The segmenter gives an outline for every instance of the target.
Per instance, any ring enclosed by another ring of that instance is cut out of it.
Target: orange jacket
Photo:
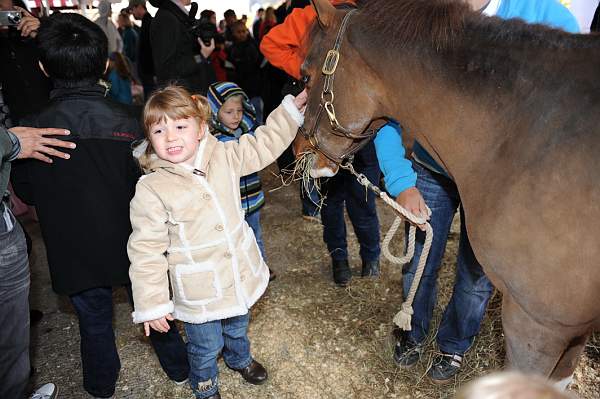
[[[316,12],[312,5],[304,8],[296,8],[288,15],[283,23],[272,28],[269,32],[262,40],[260,44],[260,50],[267,60],[274,66],[283,70],[290,75],[297,79],[301,79],[300,68],[304,60],[304,55],[301,50],[302,42],[305,36],[309,31],[316,17]],[[333,5],[345,4],[349,3],[354,4],[354,0],[330,0]]]

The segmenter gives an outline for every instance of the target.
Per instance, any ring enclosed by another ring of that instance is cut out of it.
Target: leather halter
[[[325,76],[321,97],[314,124],[308,132],[304,127],[300,128],[301,133],[314,149],[320,152],[325,156],[334,162],[341,164],[346,160],[350,160],[355,153],[368,143],[369,139],[377,133],[383,126],[389,122],[389,118],[383,117],[372,119],[362,132],[358,133],[353,132],[341,125],[337,119],[334,103],[334,89],[333,85],[336,71],[340,57],[340,49],[348,23],[351,17],[357,10],[351,10],[344,16],[337,34],[333,49],[329,50],[322,66],[321,72]],[[337,136],[347,138],[354,141],[341,155],[337,155],[319,146],[317,132],[323,112],[327,114],[331,129],[331,133]]]

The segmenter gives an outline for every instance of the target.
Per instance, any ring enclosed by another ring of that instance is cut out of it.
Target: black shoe
[[[361,277],[379,277],[380,273],[379,264],[379,260],[370,261],[366,261],[362,260],[362,266]]]
[[[268,268],[269,270],[269,280],[270,282],[277,278],[277,275],[272,269]]]
[[[256,385],[260,385],[266,382],[268,377],[267,371],[261,364],[254,360],[250,365],[242,369],[233,369],[240,373],[244,380],[251,384]]]
[[[218,390],[215,394],[207,398],[208,399],[221,399],[221,397],[219,392]]]
[[[449,354],[443,353],[434,357],[433,363],[428,373],[429,376],[433,383],[440,385],[445,384],[454,380],[455,375],[459,372],[462,365],[463,356],[456,354]]]
[[[420,343],[416,343],[406,336],[404,336],[397,340],[394,350],[394,360],[397,366],[404,368],[411,368],[416,365],[418,361],[419,361],[423,351],[423,345]]]
[[[351,270],[349,264],[347,260],[332,260],[332,265],[333,277],[334,281],[338,286],[342,287],[346,287],[351,279],[352,273],[351,275]]]

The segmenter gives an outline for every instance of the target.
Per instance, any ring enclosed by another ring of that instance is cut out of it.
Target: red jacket
[[[218,81],[227,81],[227,75],[225,67],[225,61],[227,60],[227,56],[225,50],[221,49],[215,49],[211,54],[209,58],[212,66],[215,72],[217,82]]]
[[[304,60],[304,56],[301,46],[306,34],[308,33],[316,17],[316,12],[312,5],[301,9],[299,8],[294,9],[286,18],[284,22],[274,27],[265,35],[260,44],[260,50],[267,60],[274,66],[283,70],[290,75],[297,79],[301,79],[300,68]],[[351,0],[330,0],[334,6],[341,4],[356,3]]]

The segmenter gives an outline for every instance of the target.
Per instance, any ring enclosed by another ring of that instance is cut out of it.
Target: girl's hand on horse
[[[144,327],[145,335],[148,336],[150,335],[150,328],[151,328],[159,332],[164,333],[168,332],[170,328],[168,321],[174,320],[171,314],[167,314],[167,315],[155,320],[144,322]]]
[[[426,204],[419,190],[415,187],[410,187],[402,192],[397,196],[396,201],[398,204],[410,212],[415,216],[424,218],[429,221],[430,215]],[[417,225],[421,230],[425,231],[425,225],[423,224],[421,225]]]
[[[294,103],[298,109],[301,113],[305,113],[304,112],[308,97],[306,89],[305,88],[302,92],[297,95],[294,99]]]

